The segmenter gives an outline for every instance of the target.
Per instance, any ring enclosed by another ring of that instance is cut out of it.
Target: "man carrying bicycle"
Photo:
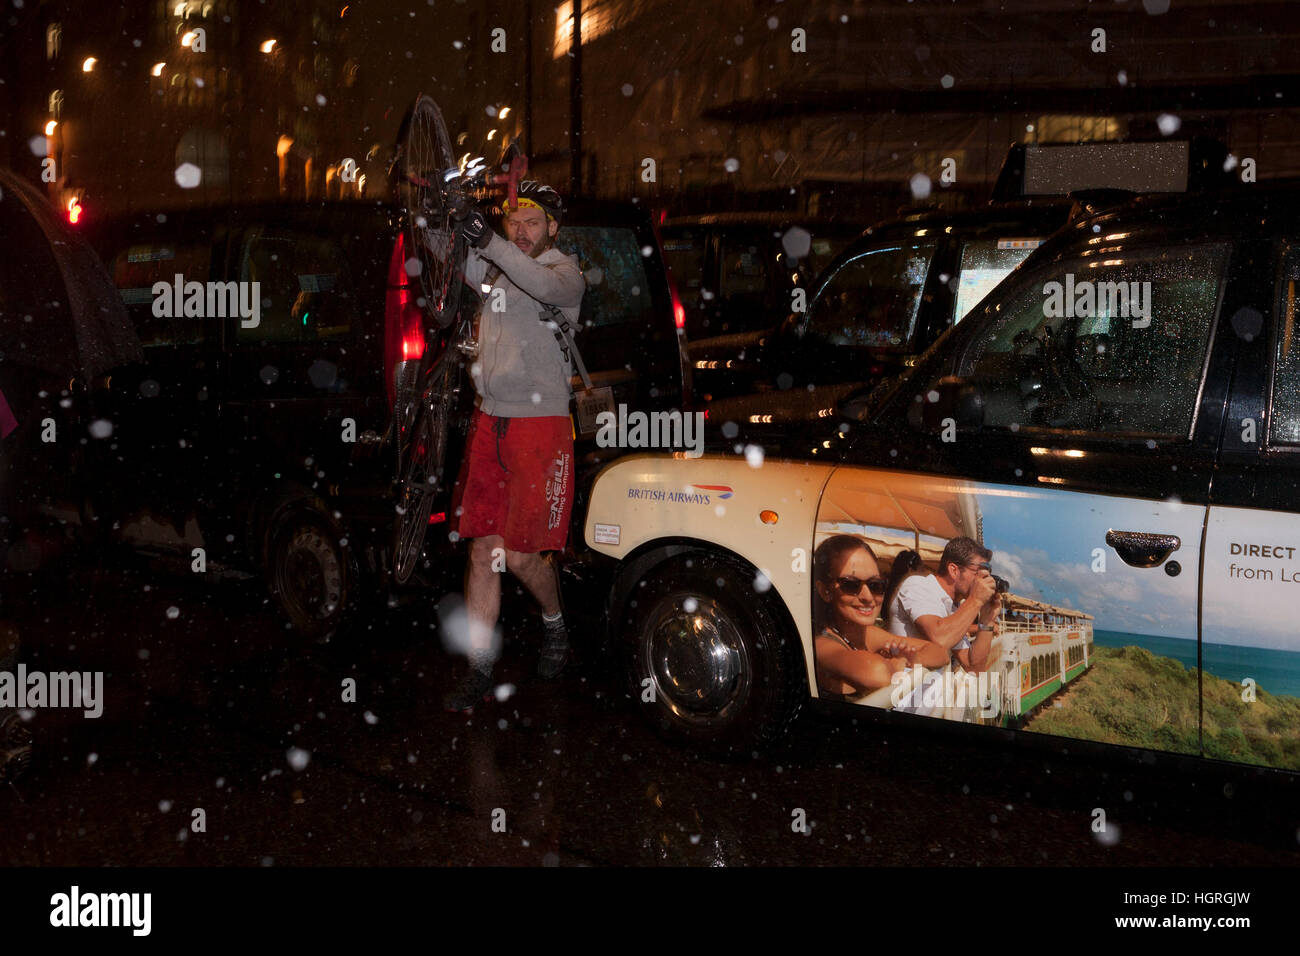
[[[540,552],[562,549],[566,544],[573,497],[573,440],[569,412],[572,360],[556,329],[561,321],[575,332],[585,283],[576,258],[553,247],[563,211],[559,195],[551,188],[532,180],[519,183],[517,209],[507,212],[504,238],[494,233],[482,213],[472,209],[462,227],[472,247],[466,263],[466,282],[487,292],[478,321],[478,356],[470,371],[478,396],[463,466],[453,496],[454,529],[459,537],[471,539],[466,578],[470,668],[465,680],[443,701],[449,710],[468,710],[491,690],[501,592],[499,571],[509,569],[525,586],[542,607],[545,636],[538,666],[538,675],[550,679],[561,673],[571,651],[559,601],[557,576]]]

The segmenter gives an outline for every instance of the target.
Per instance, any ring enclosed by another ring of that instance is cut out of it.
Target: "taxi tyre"
[[[694,551],[676,556],[653,568],[629,596],[623,612],[623,630],[627,644],[627,673],[630,691],[640,710],[662,736],[718,756],[738,756],[769,748],[782,738],[807,698],[806,671],[801,645],[786,610],[771,595],[754,592],[755,571],[739,559],[713,552]],[[700,622],[710,643],[680,640],[688,620]]]
[[[286,497],[273,511],[264,533],[264,572],[268,590],[295,631],[310,640],[324,642],[340,631],[355,616],[360,573],[355,553],[348,543],[345,532],[328,514],[322,501],[311,497]]]

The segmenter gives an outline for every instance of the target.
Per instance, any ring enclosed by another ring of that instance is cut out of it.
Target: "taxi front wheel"
[[[707,551],[676,556],[650,571],[643,583],[634,588],[625,608],[624,633],[629,637],[629,687],[641,710],[664,736],[719,754],[739,754],[765,748],[783,735],[807,696],[806,674],[801,647],[789,619],[772,594],[755,589],[756,572],[736,559]]]

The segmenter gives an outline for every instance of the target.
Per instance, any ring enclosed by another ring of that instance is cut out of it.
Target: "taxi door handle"
[[[1107,531],[1105,538],[1107,544],[1116,551],[1126,564],[1139,568],[1151,568],[1159,566],[1175,551],[1181,546],[1181,539],[1176,535],[1147,532],[1117,531],[1112,529]]]

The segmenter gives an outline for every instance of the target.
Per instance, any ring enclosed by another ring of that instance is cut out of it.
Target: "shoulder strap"
[[[571,325],[559,307],[542,303],[543,308],[550,312],[555,327],[553,331],[558,345],[564,358],[577,370],[583,382],[584,390],[590,391],[593,386],[573,337]],[[493,263],[485,274],[484,281],[485,285],[492,285],[503,272]],[[545,312],[538,312],[539,321],[547,322]],[[481,305],[486,302],[487,293],[482,293],[480,297]]]
[[[572,335],[572,327],[563,313],[557,306],[543,304],[545,308],[551,312],[553,322],[555,327],[553,331],[562,353],[577,370],[584,384],[584,390],[590,391],[593,386],[578,349]],[[539,319],[544,318],[539,312]]]

